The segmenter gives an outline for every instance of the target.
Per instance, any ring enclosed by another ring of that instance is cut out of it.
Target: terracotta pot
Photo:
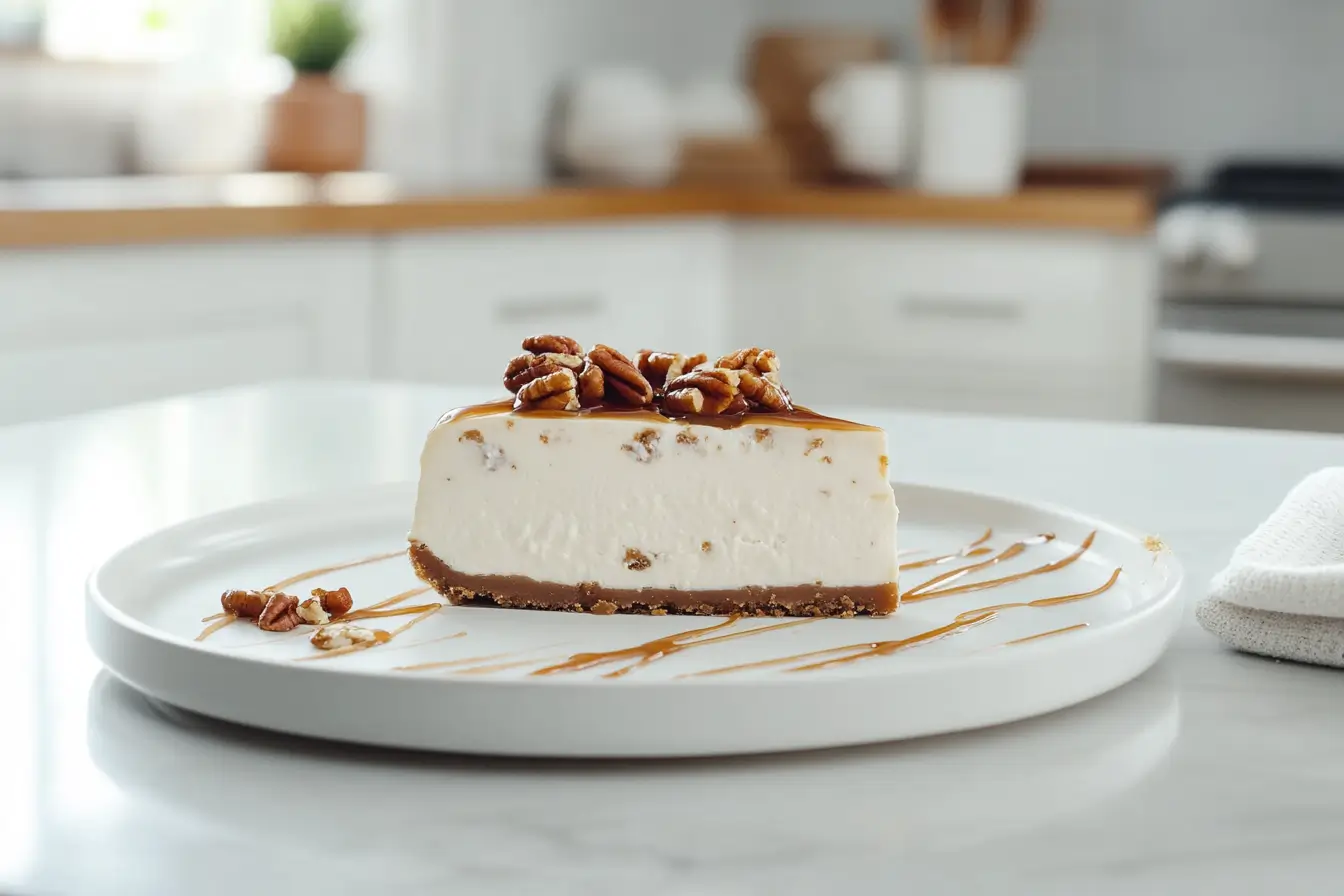
[[[357,170],[364,166],[366,103],[364,95],[343,90],[327,75],[299,74],[290,89],[272,99],[269,109],[267,164],[269,170],[320,174]]]

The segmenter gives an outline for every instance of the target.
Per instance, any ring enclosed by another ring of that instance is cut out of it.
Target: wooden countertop
[[[628,190],[569,187],[508,194],[430,196],[401,194],[379,175],[347,174],[319,182],[293,176],[260,174],[208,179],[166,178],[0,183],[0,248],[159,243],[351,233],[381,233],[445,228],[513,226],[628,219],[657,219],[719,215],[760,220],[817,220],[1099,231],[1133,236],[1150,230],[1154,209],[1150,192],[1137,187],[1071,188],[1029,188],[1011,196],[984,198],[935,196],[905,191],[856,188],[804,188],[740,191],[693,189]]]

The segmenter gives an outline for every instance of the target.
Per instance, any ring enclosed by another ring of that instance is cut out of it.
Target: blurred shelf
[[[723,216],[759,220],[825,220],[1040,229],[1075,229],[1134,235],[1149,231],[1155,207],[1151,191],[1135,184],[1097,187],[1030,187],[1005,197],[952,197],[873,188],[795,188],[730,191],[703,189],[634,190],[568,187],[508,194],[415,195],[402,192],[384,175],[353,173],[316,180],[299,176],[263,174],[208,178],[135,178],[33,182],[0,182],[0,247],[52,247],[290,237],[339,233],[364,234],[453,228],[570,223],[603,220]]]

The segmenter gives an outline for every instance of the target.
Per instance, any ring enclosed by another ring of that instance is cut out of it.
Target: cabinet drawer
[[[572,336],[587,346],[601,341],[631,353],[645,346],[720,351],[726,326],[723,272],[726,265],[726,233],[714,223],[609,228],[575,227],[404,236],[393,241],[389,253],[390,316],[386,366],[392,376],[459,382],[496,382],[505,360],[518,352],[521,338],[535,333],[554,332]]]

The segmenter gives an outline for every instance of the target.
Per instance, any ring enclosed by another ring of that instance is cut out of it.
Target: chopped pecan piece
[[[739,350],[729,355],[723,356],[716,362],[715,367],[728,369],[753,371],[775,383],[778,384],[779,363],[776,355],[772,350],[753,347]]]
[[[576,393],[577,381],[572,370],[561,368],[529,383],[518,392],[515,401],[515,407],[543,410],[577,410],[579,406]]]
[[[311,625],[325,625],[330,622],[330,616],[323,608],[320,601],[314,598],[310,598],[300,603],[297,609],[297,614],[304,623]]]
[[[600,369],[603,376],[605,396],[609,398],[616,398],[626,404],[636,407],[646,406],[652,403],[654,395],[651,384],[629,359],[618,351],[608,346],[599,344],[589,351],[587,357],[592,366]]]
[[[284,593],[272,593],[266,605],[258,619],[258,625],[262,630],[274,632],[287,632],[298,626],[303,621],[297,612],[299,603],[298,598]]]
[[[637,367],[655,389],[662,389],[667,382],[675,379],[706,362],[707,358],[705,354],[688,355],[641,350],[637,357]]]
[[[339,616],[349,612],[353,607],[353,600],[352,596],[347,588],[342,587],[334,590],[327,590],[319,588],[312,589],[311,596],[320,602],[321,609],[332,616]]]
[[[668,382],[664,411],[675,415],[698,414],[713,416],[728,413],[736,403],[742,411],[746,411],[746,404],[739,391],[740,374],[737,370],[719,369],[703,369],[690,372]]]
[[[223,610],[241,618],[255,619],[260,617],[267,603],[272,596],[271,592],[241,590],[231,590],[223,593],[221,597],[221,603]]]
[[[324,650],[334,650],[352,646],[356,644],[365,644],[379,641],[378,632],[350,624],[337,624],[322,627],[311,636],[310,641],[315,647]]]

